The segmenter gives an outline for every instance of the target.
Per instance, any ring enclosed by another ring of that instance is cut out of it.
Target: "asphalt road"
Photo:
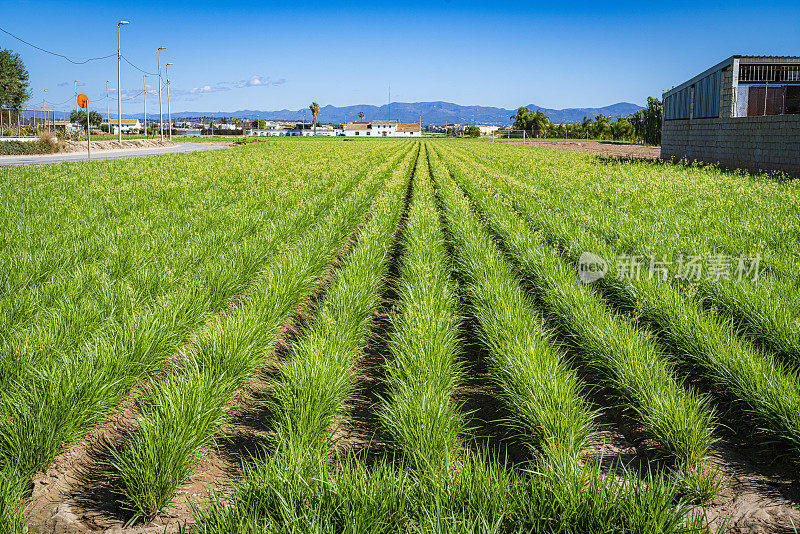
[[[92,151],[92,160],[122,159],[164,154],[186,153],[200,151],[205,151],[226,148],[226,146],[206,143],[180,143],[173,146],[164,147],[119,149]],[[86,161],[87,157],[86,151],[54,154],[9,156],[0,156],[0,166],[29,165],[38,165],[68,162]]]

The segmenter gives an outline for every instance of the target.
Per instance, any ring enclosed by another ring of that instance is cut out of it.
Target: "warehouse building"
[[[661,154],[663,159],[684,159],[720,164],[725,167],[755,170],[777,170],[800,176],[800,57],[732,56],[664,94]]]

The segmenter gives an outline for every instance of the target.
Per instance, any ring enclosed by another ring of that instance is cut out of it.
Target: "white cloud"
[[[199,87],[196,87],[188,91],[191,94],[204,94],[230,90],[231,89],[218,84],[214,86],[207,85]]]
[[[236,88],[249,87],[261,87],[279,85],[285,83],[285,79],[272,80],[267,77],[256,75],[252,75],[248,80],[241,80],[235,83]]]

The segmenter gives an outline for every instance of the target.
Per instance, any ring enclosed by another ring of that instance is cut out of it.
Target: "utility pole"
[[[147,137],[147,125],[146,102],[146,79],[149,75],[144,73],[143,78],[143,93],[144,115],[144,127],[145,137]]]
[[[77,99],[77,84],[79,80],[75,79],[77,80],[74,80],[74,94],[75,108],[76,112],[78,110]]]
[[[171,63],[167,63],[165,67],[167,83],[167,97],[168,117],[169,139],[171,142],[172,138],[172,125],[171,121],[170,100],[170,82],[168,72],[168,67],[174,63],[169,62]]]
[[[122,128],[121,105],[121,57],[120,34],[120,29],[121,25],[128,25],[129,21],[122,20],[118,22],[118,93],[118,139],[120,143],[122,140]]]
[[[160,57],[160,50],[166,50],[166,47],[158,47],[157,52],[158,74],[158,86],[159,84],[158,92],[159,100],[160,132],[160,139],[163,143],[164,138],[163,131],[163,112],[162,108],[161,85]]]
[[[109,128],[108,134],[112,134],[111,133],[110,110],[110,107],[108,91],[108,83],[111,81],[107,79],[106,84],[106,95],[107,111],[106,120],[108,124]]]

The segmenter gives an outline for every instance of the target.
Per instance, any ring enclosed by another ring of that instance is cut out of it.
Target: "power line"
[[[150,72],[143,69],[142,69],[134,64],[123,55],[120,56],[130,65],[141,72],[145,74],[157,76],[157,73]]]
[[[33,44],[15,35],[0,27],[0,31],[25,44],[45,53],[62,58],[74,64],[85,64],[89,62],[111,58],[115,55],[114,53],[105,56],[90,58],[81,61],[79,60],[74,60],[67,56],[59,53],[48,50]]]
[[[69,97],[68,99],[62,102],[55,103],[53,102],[45,101],[49,104],[54,106],[58,106],[63,105],[73,100],[73,97]]]
[[[134,100],[140,96],[144,93],[144,90],[143,90],[131,97],[127,97],[122,99],[122,101],[129,101]]]

